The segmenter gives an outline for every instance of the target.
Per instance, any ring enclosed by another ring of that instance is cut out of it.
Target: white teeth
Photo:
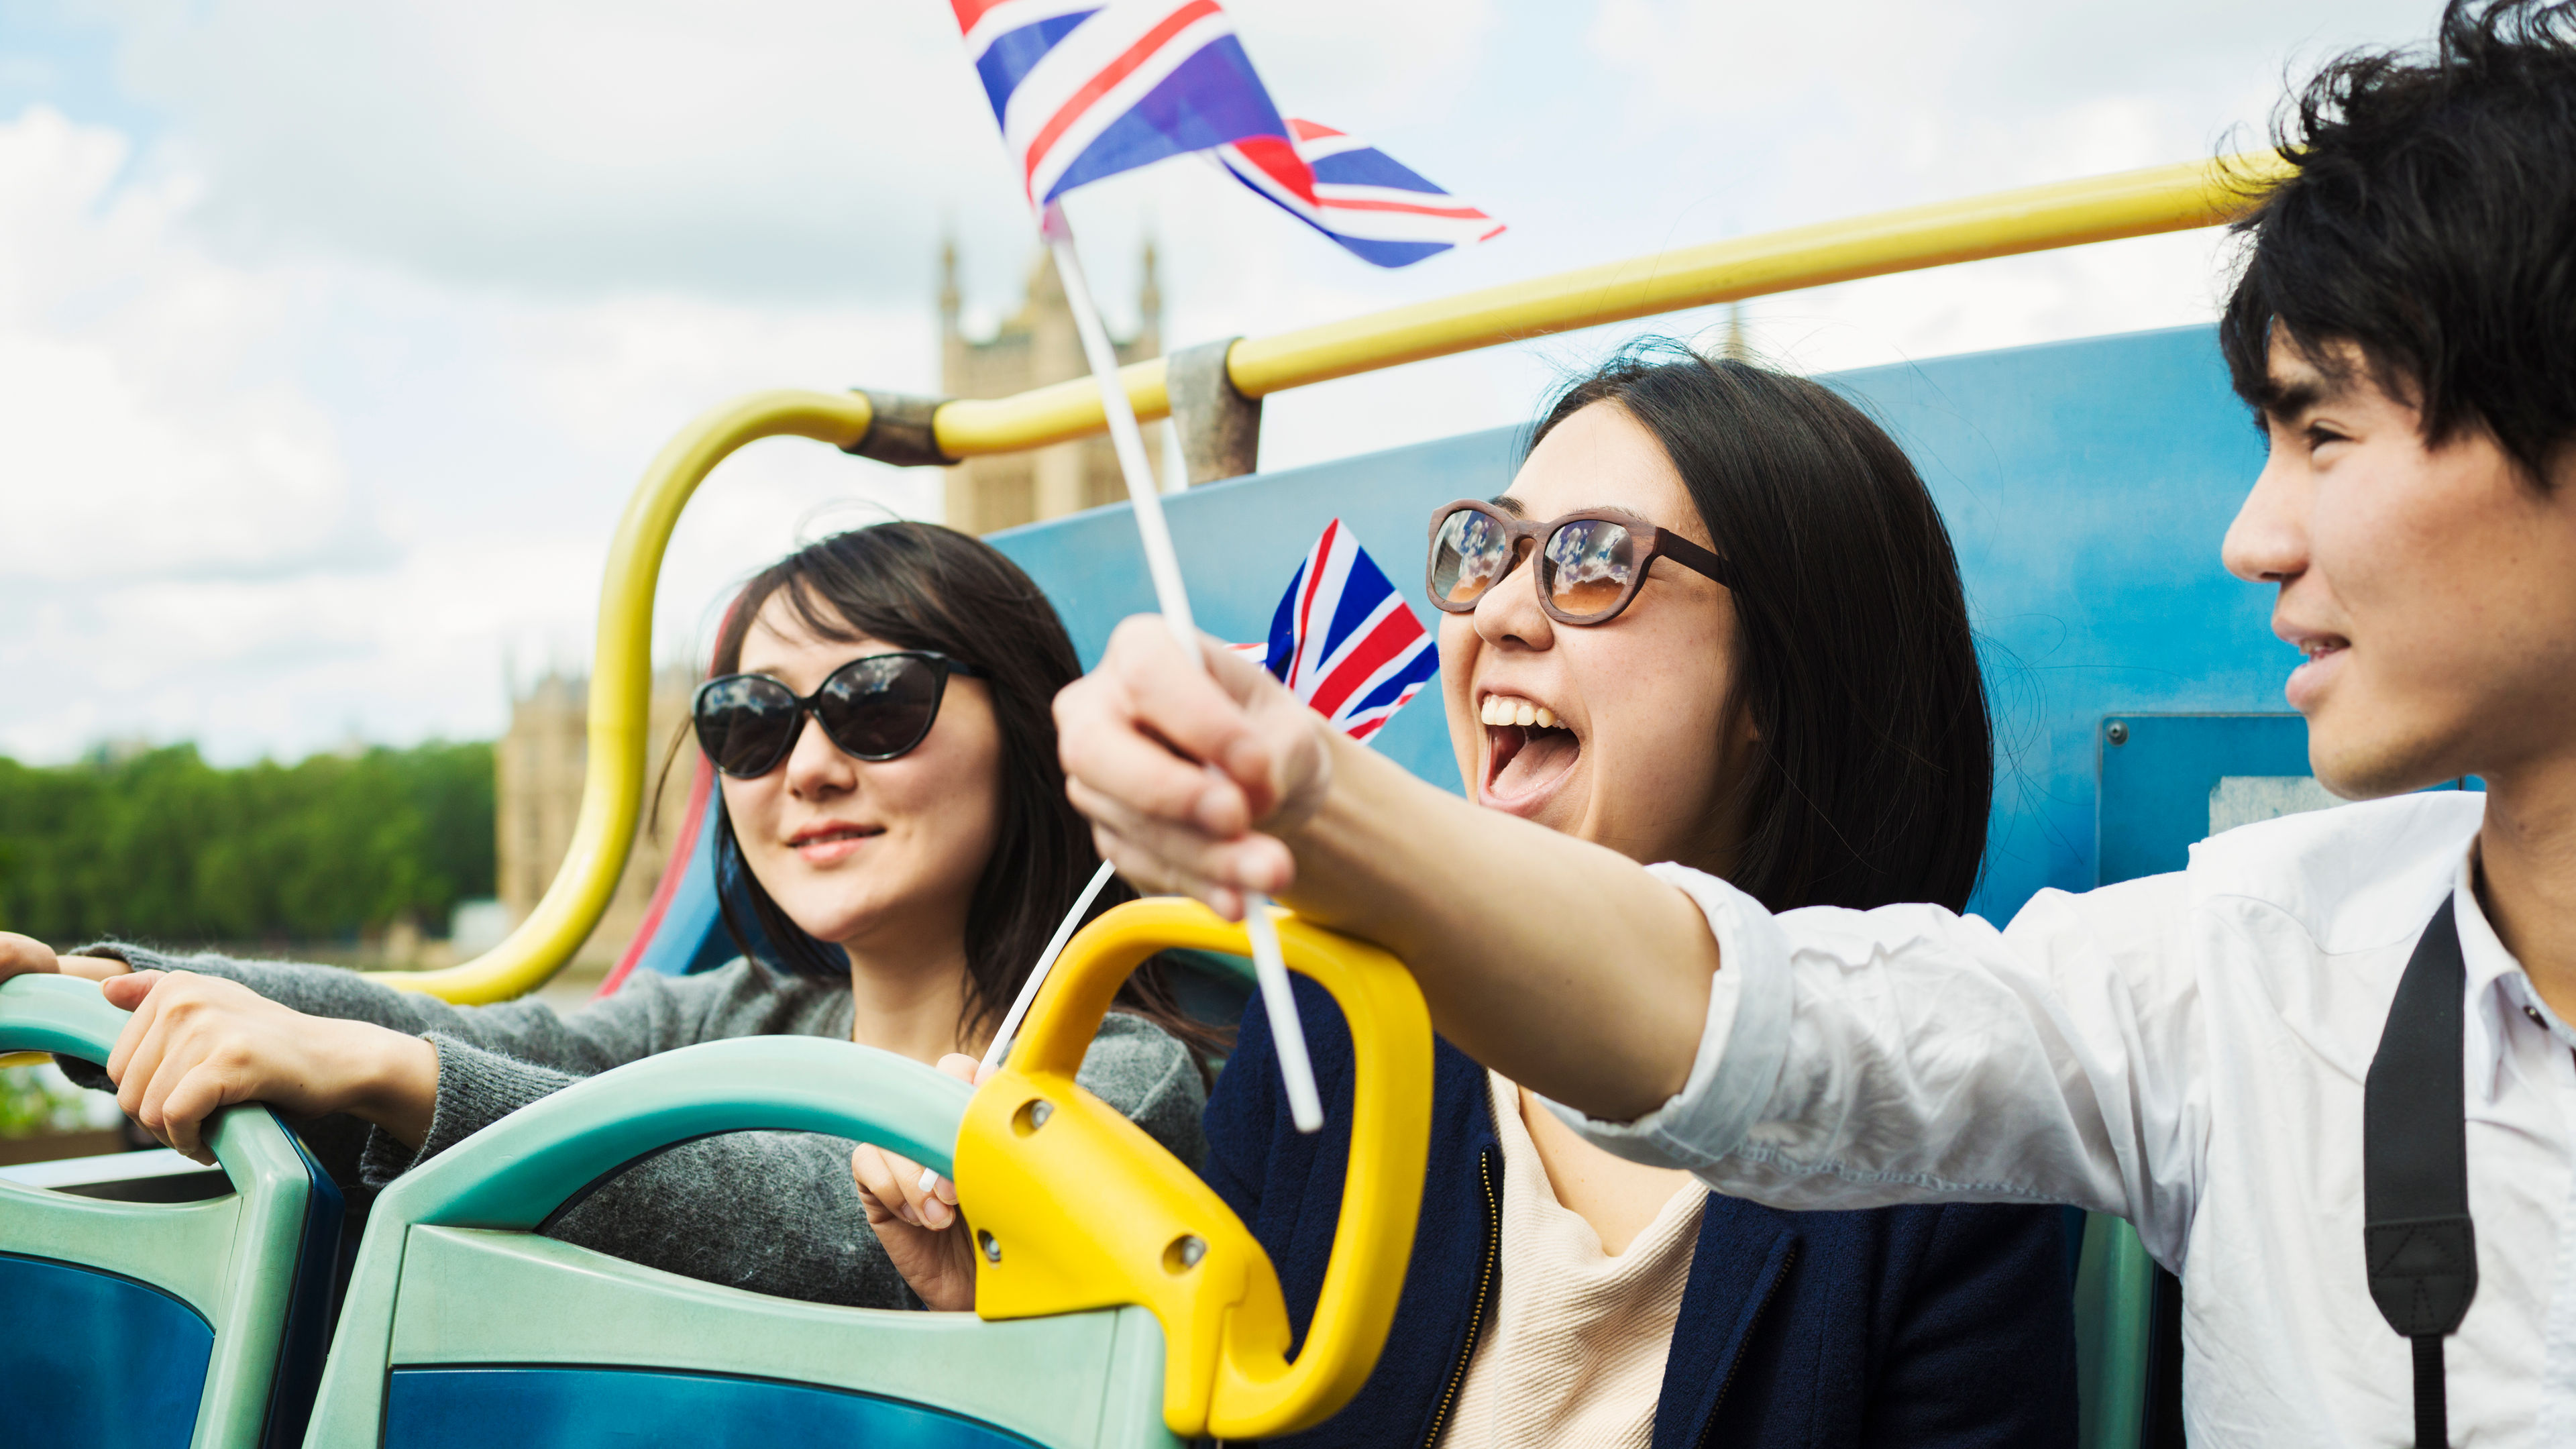
[[[1553,728],[1558,727],[1558,719],[1552,710],[1523,701],[1510,700],[1499,696],[1486,696],[1480,704],[1480,720],[1484,725]]]

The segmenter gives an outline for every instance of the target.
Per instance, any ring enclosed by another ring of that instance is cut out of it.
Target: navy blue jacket
[[[2061,1208],[1979,1205],[1792,1214],[1713,1194],[1696,1247],[1657,1408],[1652,1449],[1886,1445],[1912,1449],[2072,1444],[2077,1433],[2070,1252]],[[1425,1196],[1399,1309],[1378,1367],[1349,1406],[1322,1427],[1274,1442],[1353,1449],[1415,1449],[1437,1434],[1493,1301],[1503,1164],[1484,1070],[1444,1042],[1438,1044]],[[1267,1022],[1256,994],[1207,1109],[1208,1180],[1247,1223],[1277,1266],[1299,1341],[1309,1324],[1331,1248],[1347,1154],[1353,1066],[1349,1034],[1329,995],[1301,976],[1295,984],[1328,1120],[1322,1132],[1304,1137],[1289,1123]]]

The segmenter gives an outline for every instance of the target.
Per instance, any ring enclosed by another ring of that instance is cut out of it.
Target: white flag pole
[[[1108,429],[1128,490],[1161,615],[1188,656],[1206,667],[1176,554],[1136,420],[1119,375],[1115,354],[1094,302],[1061,203],[1046,206],[1041,228],[1058,270],[1089,366],[1100,388]],[[1294,1124],[1304,1134],[1320,1130],[1323,1116],[1305,1040],[1267,897],[1247,892],[1245,922],[1265,1007],[1271,1024]],[[1027,992],[1035,991],[1035,973]]]
[[[1000,1066],[1017,1031],[1057,958],[1114,873],[1114,866],[1104,860],[1052,936],[1001,1023],[978,1069],[977,1080]]]

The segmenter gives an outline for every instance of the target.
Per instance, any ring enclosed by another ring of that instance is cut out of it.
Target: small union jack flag
[[[1297,570],[1275,614],[1267,643],[1229,646],[1258,659],[1299,697],[1356,740],[1366,741],[1419,692],[1438,669],[1438,656],[1422,623],[1340,519],[1334,519]]]
[[[1361,139],[1308,120],[1288,118],[1297,166],[1287,166],[1275,147],[1228,144],[1210,154],[1241,182],[1364,260],[1382,267],[1402,267],[1456,247],[1488,240],[1506,229],[1501,222],[1456,198]]]

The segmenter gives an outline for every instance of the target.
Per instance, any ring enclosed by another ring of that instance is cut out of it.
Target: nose
[[[798,737],[784,766],[786,787],[796,798],[808,800],[828,798],[854,789],[859,762],[839,749],[810,714],[800,713]]]
[[[2224,566],[2238,578],[2251,582],[2287,584],[2306,572],[2309,562],[2308,511],[2313,495],[2313,477],[2295,448],[2275,439],[2266,463],[2228,529],[2221,549]]]
[[[1509,645],[1536,650],[1551,648],[1554,623],[1539,606],[1535,550],[1523,543],[1515,566],[1479,598],[1471,617],[1478,636],[1486,645]]]

